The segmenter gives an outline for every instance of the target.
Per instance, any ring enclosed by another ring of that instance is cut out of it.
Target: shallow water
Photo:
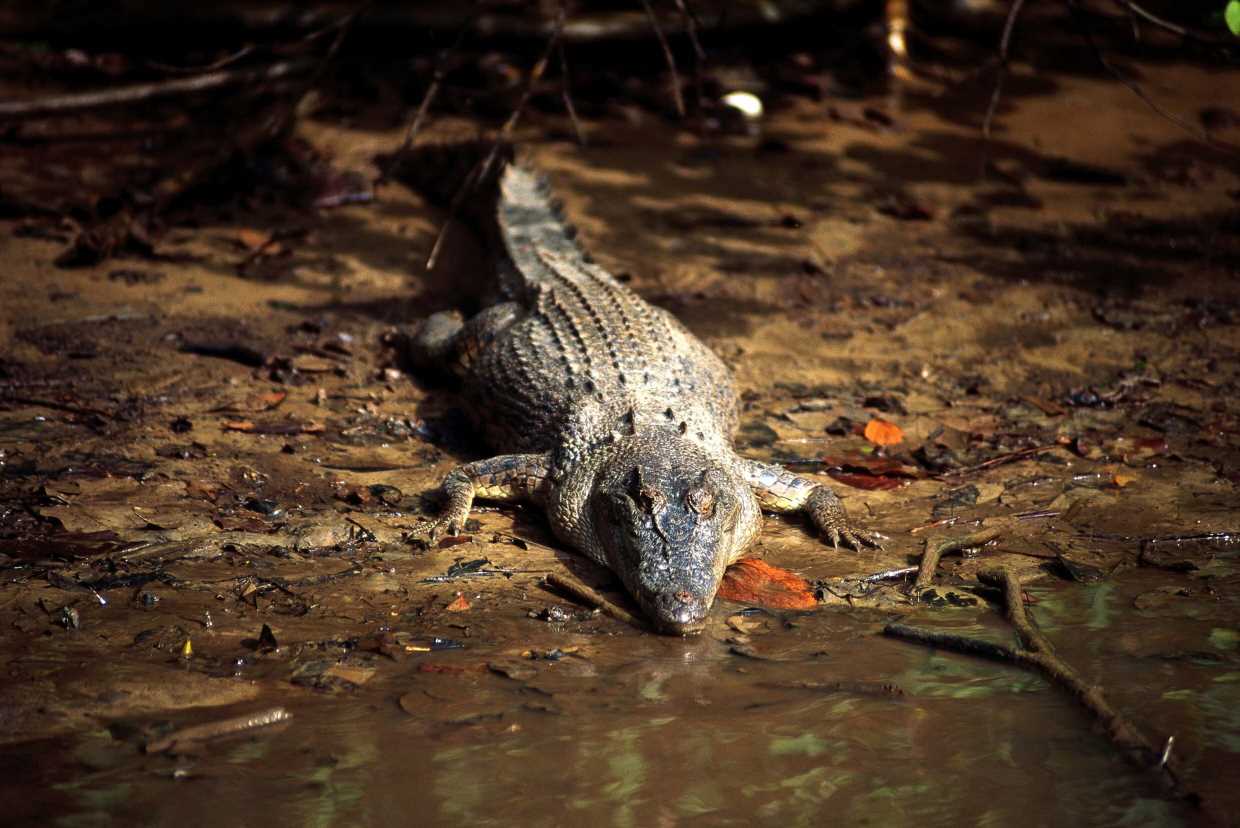
[[[1067,695],[1026,671],[880,638],[874,620],[826,610],[793,616],[756,615],[747,657],[735,653],[736,631],[720,626],[698,639],[669,639],[618,629],[597,636],[561,635],[534,621],[456,650],[415,655],[379,666],[381,677],[339,696],[262,694],[244,709],[279,701],[294,715],[290,722],[170,755],[142,755],[137,724],[156,729],[158,720],[119,722],[58,740],[10,745],[4,770],[9,825],[54,814],[53,824],[220,824],[377,825],[403,821],[431,824],[645,825],[703,821],[713,824],[820,824],[825,818],[855,824],[1179,825],[1202,818],[1196,809],[1167,801],[1145,775],[1124,762]],[[1184,747],[1185,770],[1224,814],[1240,804],[1230,786],[1240,745],[1237,634],[1212,617],[1188,619],[1132,609],[1134,599],[1167,583],[1143,569],[1096,586],[1051,585],[1030,590],[1035,618],[1069,661],[1084,665],[1131,717]],[[988,612],[928,612],[916,621],[1004,641],[1011,636]],[[552,661],[513,653],[508,642],[522,636],[573,651]],[[227,710],[173,716],[180,724],[225,716]]]

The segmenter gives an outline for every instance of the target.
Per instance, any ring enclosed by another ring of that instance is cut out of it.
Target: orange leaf
[[[463,594],[458,593],[454,600],[449,603],[444,609],[449,612],[461,612],[469,610],[471,606],[470,602],[465,598]]]
[[[875,444],[881,446],[895,445],[903,441],[904,437],[902,430],[896,425],[881,419],[876,418],[869,421],[865,426],[864,435],[866,439]]]
[[[780,609],[810,609],[817,606],[817,601],[807,581],[791,572],[775,567],[757,559],[744,559],[729,567],[725,574],[717,594],[721,598],[739,603],[751,604]]]

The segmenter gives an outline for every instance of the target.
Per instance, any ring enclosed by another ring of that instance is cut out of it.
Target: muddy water
[[[762,617],[749,657],[711,635],[689,641],[634,634],[553,638],[572,652],[554,660],[530,660],[488,641],[448,655],[429,654],[388,668],[361,693],[286,699],[295,716],[289,724],[250,738],[223,740],[178,756],[142,756],[135,748],[133,732],[116,723],[61,742],[17,747],[30,758],[6,767],[6,783],[24,785],[24,802],[9,801],[18,814],[59,813],[61,824],[263,824],[334,825],[410,823],[651,825],[703,820],[712,824],[946,824],[1180,824],[1194,817],[1190,809],[1167,802],[1121,759],[1066,696],[1022,670],[979,663],[876,638],[866,619],[827,610],[794,618]],[[1094,587],[1057,586],[1031,590],[1043,628],[1111,689],[1118,704],[1198,745],[1197,776],[1203,785],[1225,785],[1237,745],[1235,639],[1204,621],[1167,636],[1165,621],[1130,611],[1132,599],[1163,579],[1133,577]],[[1002,639],[1008,633],[983,614],[924,621]],[[1074,646],[1065,626],[1099,637]]]
[[[440,268],[422,266],[441,217],[399,186],[382,187],[375,202],[316,212],[260,196],[206,206],[159,239],[158,252],[71,270],[54,267],[64,228],[6,222],[0,309],[0,521],[0,807],[5,825],[683,824],[1124,825],[1227,823],[1240,809],[1240,512],[1240,298],[1236,160],[1192,141],[1110,80],[1066,64],[1059,75],[1016,64],[993,144],[983,148],[975,128],[989,91],[917,80],[894,94],[830,103],[772,93],[762,136],[694,135],[635,107],[585,118],[592,146],[572,147],[562,116],[535,112],[524,137],[529,154],[549,172],[597,259],[683,319],[730,363],[745,393],[741,449],[832,483],[862,522],[893,537],[885,552],[831,553],[796,520],[770,519],[753,555],[814,581],[821,606],[800,612],[720,602],[703,636],[677,641],[633,629],[543,588],[543,575],[567,571],[622,601],[615,579],[558,546],[534,510],[482,508],[464,541],[424,549],[406,537],[435,506],[422,496],[456,463],[483,455],[452,392],[407,375],[383,342],[393,328],[451,303],[483,264],[466,234],[450,232]],[[1010,644],[1015,637],[976,571],[1001,564],[1024,579],[1030,613],[1058,650],[1157,746],[1167,741],[1200,808],[1171,797],[1122,757],[1070,695],[1028,671],[887,639],[880,631],[892,619]],[[1000,534],[977,558],[944,560],[934,601],[911,602],[902,582],[861,590],[855,578],[908,565],[932,542],[984,527]],[[401,135],[324,116],[301,124],[302,136],[344,168],[366,171]],[[1232,99],[1233,77],[1165,62],[1144,68],[1143,81],[1189,116]],[[183,730],[280,708],[292,717],[269,727],[194,741]],[[878,451],[860,432],[876,416],[900,427],[904,442]],[[1237,140],[1235,122],[1214,115],[1220,139]]]

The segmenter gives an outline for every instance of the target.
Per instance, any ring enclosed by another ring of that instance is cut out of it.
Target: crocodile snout
[[[696,634],[703,629],[711,603],[688,591],[680,591],[660,593],[654,596],[653,619],[658,627],[665,633],[683,635]]]

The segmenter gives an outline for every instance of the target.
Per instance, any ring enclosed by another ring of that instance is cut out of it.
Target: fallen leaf
[[[288,396],[287,391],[272,391],[267,393],[255,394],[242,399],[235,399],[210,410],[214,412],[252,413],[268,411],[278,407]]]
[[[828,475],[834,480],[849,486],[865,490],[889,490],[898,488],[909,483],[907,478],[891,476],[862,474],[837,471],[828,471]]]
[[[733,602],[783,609],[810,609],[817,606],[817,601],[807,581],[791,572],[775,567],[757,559],[744,559],[728,568],[718,591],[717,596]]]
[[[828,466],[826,473],[833,479],[850,486],[867,490],[887,490],[906,485],[909,481],[923,476],[920,469],[894,458],[874,456],[849,455],[847,456],[822,456],[821,461]]]
[[[227,430],[258,434],[279,435],[312,434],[322,433],[325,429],[325,424],[310,421],[301,421],[293,420],[259,423],[248,420],[231,420],[222,422],[222,427]]]
[[[469,600],[465,598],[463,594],[457,593],[456,597],[444,608],[448,612],[463,612],[469,610],[471,607]]]
[[[875,417],[866,424],[864,432],[865,438],[872,443],[881,446],[895,445],[903,441],[904,437],[902,430],[897,425]]]
[[[214,503],[217,499],[221,489],[225,487],[220,483],[212,481],[200,480],[191,480],[186,482],[185,487],[187,495],[192,498],[200,498]]]

